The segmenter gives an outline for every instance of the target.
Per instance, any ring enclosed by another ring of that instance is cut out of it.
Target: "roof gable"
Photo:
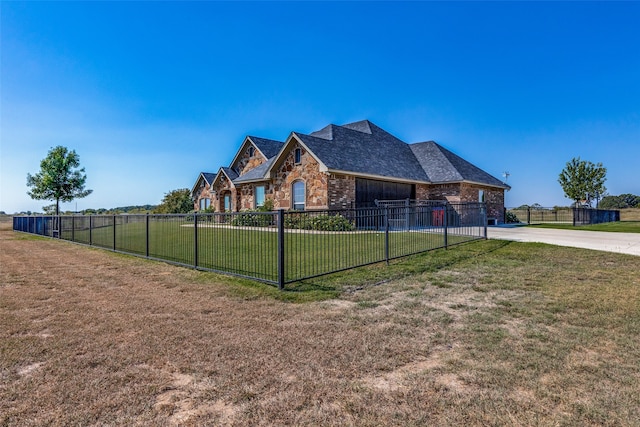
[[[279,141],[247,135],[236,153],[229,167],[237,171],[237,165],[242,157],[243,154],[249,145],[253,145],[264,159],[266,161],[277,154],[284,143]]]
[[[235,187],[234,183],[233,182],[238,176],[238,175],[233,169],[226,167],[221,167],[215,177],[211,185],[213,187],[224,175],[230,181],[231,185]]]
[[[408,145],[399,139],[370,122],[366,120],[341,126],[329,125],[321,130],[308,135],[297,133],[295,134],[314,154],[328,169],[338,171],[415,181],[428,181],[428,177]]]
[[[193,187],[192,186],[191,195],[193,196],[199,184],[203,179],[206,184],[210,185],[211,186],[216,175],[212,173],[205,172],[201,172],[196,180],[196,181]]]
[[[256,147],[264,156],[267,160],[277,155],[284,143],[280,141],[263,138],[251,136],[246,137],[251,140]]]

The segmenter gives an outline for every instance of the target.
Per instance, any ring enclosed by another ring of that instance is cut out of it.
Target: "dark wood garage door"
[[[356,208],[371,207],[375,207],[375,200],[388,200],[415,199],[415,184],[398,183],[360,178],[356,178]]]

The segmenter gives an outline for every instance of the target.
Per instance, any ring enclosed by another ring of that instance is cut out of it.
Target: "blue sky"
[[[548,206],[569,204],[557,181],[558,174],[572,157],[603,163],[608,169],[607,188],[611,194],[640,193],[640,2],[452,2],[284,2],[0,2],[0,209],[10,213],[27,210],[38,211],[51,202],[29,199],[25,175],[39,171],[39,163],[50,148],[61,144],[77,151],[87,174],[87,187],[95,191],[88,197],[77,200],[77,209],[159,203],[165,193],[177,188],[192,187],[200,171],[214,172],[230,163],[245,134],[284,140],[292,130],[308,134],[330,123],[339,125],[367,118],[406,142],[434,140],[497,177],[509,170],[507,206],[536,203]],[[63,209],[76,210],[76,202],[64,204]]]

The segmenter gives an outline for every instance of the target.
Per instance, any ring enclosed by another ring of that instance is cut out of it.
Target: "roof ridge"
[[[377,128],[374,124],[367,119],[366,119],[346,124],[339,127],[348,129],[359,132],[368,134],[373,135],[373,131],[371,125]]]

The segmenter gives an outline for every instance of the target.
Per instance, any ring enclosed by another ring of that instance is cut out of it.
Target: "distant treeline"
[[[640,208],[640,196],[629,194],[623,194],[618,196],[610,195],[605,196],[601,199],[598,205],[598,209],[617,209]],[[530,205],[522,205],[516,208],[516,210],[537,209],[549,209],[537,203]],[[552,210],[564,209],[571,208],[568,206],[553,206]]]
[[[609,195],[604,197],[600,202],[599,207],[602,209],[617,209],[636,208],[640,208],[640,196],[635,195],[631,194],[623,194],[618,196],[613,196]]]
[[[152,205],[148,204],[146,205],[140,205],[111,208],[102,208],[96,209],[90,208],[76,212],[68,210],[63,212],[61,210],[61,214],[66,215],[80,214],[83,215],[103,215],[126,214],[139,214],[152,213],[157,209],[158,205]],[[15,214],[26,215],[42,215],[42,212],[22,211]],[[45,209],[44,215],[53,214],[51,210]],[[6,213],[0,212],[0,216]]]
[[[157,205],[140,205],[119,207],[108,209],[103,208],[97,209],[86,209],[80,212],[86,215],[97,214],[99,215],[104,214],[119,214],[124,213],[133,214],[150,213],[154,211],[157,207]]]

